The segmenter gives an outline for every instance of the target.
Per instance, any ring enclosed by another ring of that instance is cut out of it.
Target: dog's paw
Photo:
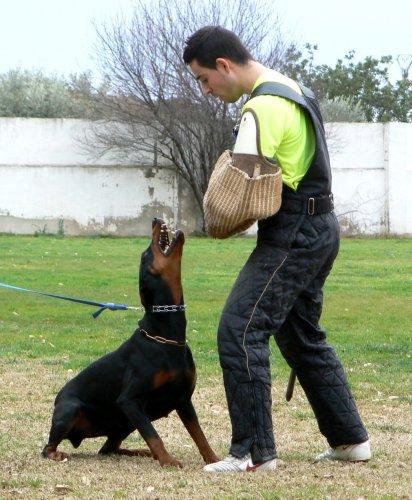
[[[57,451],[52,451],[43,456],[46,458],[56,461],[63,462],[68,460],[69,456],[67,453],[62,452],[55,450]]]
[[[172,457],[169,457],[158,461],[162,467],[172,467],[183,468],[183,462]]]
[[[204,457],[204,459],[205,463],[208,464],[215,463],[221,460],[221,458],[214,454],[206,457]]]

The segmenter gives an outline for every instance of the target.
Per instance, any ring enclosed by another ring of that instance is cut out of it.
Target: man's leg
[[[304,390],[316,416],[321,433],[326,437],[331,447],[342,445],[362,443],[369,438],[360,417],[342,366],[334,350],[326,341],[326,333],[319,325],[319,320],[321,315],[323,298],[322,287],[331,269],[335,255],[333,251],[316,276],[301,293],[296,300],[285,321],[275,335],[276,342],[288,363],[294,370],[301,385]]]
[[[271,410],[271,377],[269,361],[269,348],[268,344],[270,335],[266,321],[267,317],[262,308],[265,296],[273,281],[287,258],[287,252],[262,244],[255,249],[242,270],[234,285],[223,311],[218,331],[218,342],[220,362],[222,367],[228,407],[232,425],[232,444],[229,453],[236,457],[243,457],[250,452],[254,463],[267,461],[276,457]]]
[[[320,431],[327,439],[331,447],[335,447],[344,444],[352,444],[361,443],[369,439],[366,430],[361,420],[354,400],[350,390],[344,370],[334,350],[326,341],[326,334],[317,323],[312,323],[308,316],[308,310],[312,307],[310,295],[305,292],[299,298],[275,338],[283,356],[294,370],[301,385],[305,392],[317,419]]]

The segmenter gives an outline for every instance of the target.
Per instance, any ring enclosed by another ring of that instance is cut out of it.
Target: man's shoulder
[[[266,111],[272,112],[286,110],[295,105],[295,103],[289,100],[282,97],[271,95],[260,95],[248,100],[244,105],[242,109],[242,113],[248,110],[252,110],[259,114]]]
[[[292,79],[281,73],[275,70],[269,70],[269,69],[263,73],[256,81],[253,87],[253,90],[263,83],[270,82],[278,83],[286,86],[290,88],[296,92],[300,95],[302,95],[302,91],[298,83]]]
[[[249,110],[253,110],[258,116],[268,114],[294,112],[298,109],[295,103],[292,101],[283,97],[272,95],[258,95],[248,100],[243,107],[242,111],[243,113]],[[272,82],[287,86],[302,96],[302,92],[298,84],[290,78],[274,70],[269,70],[262,75],[256,81],[253,89],[257,88],[261,83]]]

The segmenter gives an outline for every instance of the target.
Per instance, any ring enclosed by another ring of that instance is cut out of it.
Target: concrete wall
[[[337,211],[343,229],[356,234],[391,234],[408,235],[412,234],[412,207],[411,198],[407,191],[412,181],[412,124],[402,123],[374,124],[358,124],[329,124],[330,137],[329,141],[333,172],[333,190],[335,194]]]
[[[383,234],[388,232],[387,222],[386,185],[386,163],[385,154],[387,125],[381,124],[351,123],[327,124],[328,143],[330,151],[333,177],[332,189],[334,194],[336,210],[343,232],[351,234]]]
[[[107,154],[97,160],[87,156],[80,142],[90,125],[87,121],[67,119],[63,120],[44,119],[0,118],[0,232],[23,234],[32,234],[36,232],[61,233],[72,235],[112,234],[121,236],[148,234],[152,216],[160,216],[189,233],[201,229],[201,217],[188,186],[169,169],[154,165],[153,157],[147,154],[120,160]],[[343,232],[349,234],[412,234],[412,207],[407,190],[412,181],[412,124],[395,123],[387,124],[327,124],[333,174],[333,189],[337,211]]]
[[[151,154],[121,160],[106,154],[97,160],[88,157],[81,142],[89,125],[86,121],[69,119],[61,120],[46,119],[2,118],[0,122],[0,232],[24,234],[62,232],[69,235],[111,234],[121,236],[147,234],[150,229],[152,216],[159,216],[190,232],[201,226],[201,219],[188,188],[170,169],[155,166]]]

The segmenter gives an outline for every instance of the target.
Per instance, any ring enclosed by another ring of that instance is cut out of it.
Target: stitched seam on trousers
[[[255,304],[252,311],[251,315],[247,324],[244,331],[243,338],[242,346],[246,356],[246,361],[249,378],[250,382],[251,380],[251,376],[249,366],[249,359],[247,351],[245,344],[246,337],[246,333],[249,326],[254,315],[256,309],[259,303],[271,282],[274,277],[280,268],[281,268],[288,256],[287,254],[282,261],[272,274],[261,294]]]

